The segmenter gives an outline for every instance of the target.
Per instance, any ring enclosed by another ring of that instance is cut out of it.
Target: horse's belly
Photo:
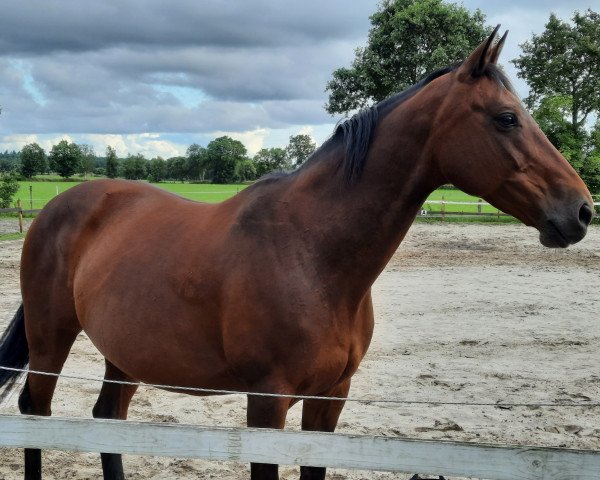
[[[200,309],[165,294],[167,290],[154,294],[150,291],[145,294],[115,291],[108,292],[101,289],[86,298],[80,297],[76,302],[79,321],[91,341],[108,360],[130,376],[145,382],[183,386],[205,386],[209,388],[231,383],[223,353],[220,331],[213,312]]]

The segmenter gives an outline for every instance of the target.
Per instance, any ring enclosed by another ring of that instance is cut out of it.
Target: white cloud
[[[161,138],[161,134],[155,133],[145,132],[140,134],[130,134],[126,135],[112,134],[85,134],[78,137],[81,139],[79,143],[88,143],[93,147],[97,155],[104,155],[107,147],[110,146],[116,150],[118,156],[123,157],[129,154],[142,154],[149,159],[158,156],[165,158],[176,156],[185,155],[186,150],[188,145],[184,145],[167,140]]]
[[[164,158],[175,156],[185,155],[188,145],[175,142],[161,138],[160,133],[146,133],[130,135],[109,134],[55,135],[49,134],[17,134],[0,137],[0,151],[11,150],[19,151],[27,144],[37,142],[48,154],[52,147],[62,140],[90,145],[98,156],[104,156],[107,146],[115,148],[118,156],[123,157],[129,154],[136,154],[140,153],[149,158],[160,156]]]
[[[32,143],[37,143],[48,153],[50,152],[51,148],[62,140],[67,140],[69,143],[74,141],[72,137],[66,134],[54,135],[24,134],[14,134],[0,137],[0,150],[3,151],[7,150],[11,151],[14,150],[19,151],[26,145]]]

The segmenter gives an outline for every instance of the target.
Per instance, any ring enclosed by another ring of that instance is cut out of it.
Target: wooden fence
[[[142,423],[129,421],[0,415],[0,447],[19,448],[35,448],[89,452],[101,452],[242,462],[275,463],[285,465],[306,465],[350,469],[458,476],[494,480],[600,480],[600,452],[596,451],[521,446],[477,444],[461,442],[417,440],[404,438],[258,429],[240,429],[171,424]]]
[[[4,208],[0,209],[0,213],[18,213],[19,231],[21,233],[23,233],[23,215],[37,214],[41,212],[41,209],[37,209],[23,210],[20,198],[17,202],[17,208]]]

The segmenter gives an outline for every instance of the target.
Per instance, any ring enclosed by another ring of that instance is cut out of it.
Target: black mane
[[[379,117],[384,118],[393,108],[407,100],[432,81],[454,70],[457,66],[451,66],[436,71],[404,91],[389,97],[370,107],[360,111],[350,118],[337,125],[332,138],[342,135],[345,150],[344,171],[345,180],[350,184],[354,183],[361,177],[373,133],[378,123]]]
[[[397,106],[410,98],[427,85],[436,79],[457,69],[462,63],[457,64],[435,71],[419,82],[400,93],[393,95],[374,105],[358,112],[350,118],[338,123],[331,137],[312,155],[310,160],[317,157],[317,153],[324,149],[344,143],[344,156],[343,165],[345,181],[349,184],[354,184],[360,177],[364,168],[373,133],[380,119],[384,118],[392,110]],[[499,85],[514,93],[509,79],[500,68],[493,64],[488,64],[483,75],[496,81]]]

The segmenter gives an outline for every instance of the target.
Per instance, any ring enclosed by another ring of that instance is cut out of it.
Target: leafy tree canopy
[[[297,167],[304,163],[316,149],[316,144],[310,135],[304,134],[290,136],[288,145],[286,148],[286,153],[288,160],[292,166]]]
[[[600,120],[597,120],[596,123],[589,136],[587,156],[586,154],[583,158],[579,172],[589,189],[594,194],[600,194]]]
[[[79,146],[81,153],[81,160],[79,168],[79,173],[85,176],[93,172],[96,165],[96,156],[93,147],[90,145],[85,144],[81,144],[77,146]]]
[[[258,177],[276,171],[286,170],[290,166],[287,159],[286,150],[279,148],[263,148],[257,152],[253,159],[256,169],[256,174]]]
[[[19,184],[15,173],[11,172],[12,173],[3,173],[0,177],[0,208],[10,208],[13,201],[13,196],[18,192],[19,188]]]
[[[47,168],[47,159],[45,151],[36,142],[28,144],[23,147],[20,154],[21,162],[21,174],[26,178],[30,178],[39,173],[45,172]]]
[[[147,165],[148,179],[151,182],[157,183],[162,182],[166,177],[167,169],[167,165],[162,157],[158,156],[150,160]]]
[[[236,176],[238,180],[243,182],[248,181],[255,180],[257,177],[257,172],[255,163],[251,159],[247,159],[240,162],[236,165]]]
[[[572,18],[572,24],[561,20],[552,13],[543,33],[520,45],[524,53],[513,62],[519,71],[517,75],[526,80],[530,88],[530,94],[525,101],[529,108],[536,108],[545,97],[570,97],[569,120],[574,133],[583,127],[590,114],[600,109],[600,15],[588,9],[585,13],[575,12]]]
[[[530,88],[530,94],[525,100],[543,131],[554,145],[576,169],[593,193],[600,192],[600,125],[590,128],[589,119],[600,112],[600,15],[589,9],[583,13],[575,12],[569,23],[551,14],[543,32],[521,45],[523,54],[513,62],[518,70],[518,76],[526,80]]]
[[[78,171],[80,167],[82,154],[79,146],[74,143],[70,143],[66,140],[62,140],[56,145],[52,147],[49,157],[50,168],[64,178],[68,178]]]
[[[207,149],[195,143],[188,147],[186,154],[187,158],[187,175],[190,180],[204,180],[208,166],[208,160]]]
[[[183,182],[187,177],[187,161],[186,157],[179,156],[175,157],[170,157],[166,162],[166,178]]]
[[[247,150],[243,144],[239,141],[227,136],[222,136],[210,142],[206,148],[206,165],[208,169],[212,171],[212,183],[230,183],[235,181],[236,165],[246,159]]]
[[[327,84],[326,90],[330,92],[329,100],[325,107],[330,114],[346,113],[379,101],[416,83],[429,73],[464,59],[492,30],[484,24],[485,17],[479,9],[472,13],[463,6],[438,0],[383,0],[379,10],[370,17],[372,25],[366,47],[357,48],[351,68],[340,68],[334,71],[332,80]]]
[[[115,150],[112,146],[107,146],[106,151],[106,173],[107,177],[112,178],[116,178],[118,175],[118,164],[119,164],[117,155]]]
[[[575,133],[569,120],[573,102],[571,96],[549,96],[542,98],[539,102],[538,106],[533,112],[533,116],[540,127],[551,142],[578,171],[581,165],[587,136],[584,128],[578,128]]]
[[[122,175],[125,179],[134,180],[139,180],[147,178],[147,172],[146,167],[147,161],[143,154],[132,155],[130,154],[122,161],[120,166]]]

